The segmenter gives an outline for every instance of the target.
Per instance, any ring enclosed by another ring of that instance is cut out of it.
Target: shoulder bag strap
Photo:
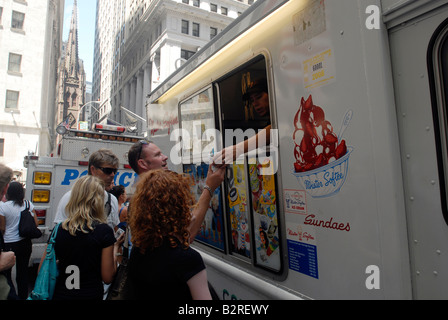
[[[123,245],[127,250],[129,247],[129,238],[130,232],[129,234],[130,229],[129,231],[129,227],[127,224],[125,232],[125,240],[123,244]]]
[[[126,227],[125,233],[125,237],[123,245],[123,257],[122,264],[126,264],[126,262],[129,258],[129,253],[130,255],[129,248],[129,243],[130,229],[128,225]]]
[[[111,202],[111,195],[110,193],[106,191],[108,196],[108,199],[106,203],[107,208],[108,212],[107,211],[107,216],[108,218],[110,214],[112,209]]]
[[[25,204],[25,210],[29,209],[30,207],[30,205],[28,200],[24,200]]]
[[[55,228],[54,228],[52,233],[51,236],[49,243],[52,244],[56,243],[55,242],[55,239],[57,235],[58,230],[61,224],[60,222],[59,224],[57,224]]]

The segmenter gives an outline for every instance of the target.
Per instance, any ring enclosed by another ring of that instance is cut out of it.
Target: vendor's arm
[[[270,144],[270,139],[271,125],[269,125],[255,135],[250,138],[243,141],[235,145],[228,147],[224,149],[216,155],[213,159],[213,163],[217,165],[218,167],[225,164],[231,164],[241,155],[258,148],[266,146]]]

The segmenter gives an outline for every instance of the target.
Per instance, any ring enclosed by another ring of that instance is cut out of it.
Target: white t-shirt
[[[70,199],[71,191],[68,191],[60,200],[57,208],[56,215],[54,220],[54,224],[57,224],[67,219],[67,215],[66,214],[65,209]],[[114,195],[110,194],[111,211],[107,219],[107,223],[113,230],[120,222],[118,214],[118,201]],[[105,190],[105,201],[104,199],[105,205],[108,200],[108,194]]]
[[[34,206],[32,202],[25,200],[23,206],[14,205],[16,204],[12,201],[4,202],[0,202],[0,215],[5,217],[6,227],[5,225],[4,243],[10,243],[17,242],[22,240],[26,238],[24,238],[19,236],[19,232],[18,228],[20,220],[20,214],[26,207],[25,201],[29,203],[30,208],[29,209],[32,215],[34,216],[33,212]]]

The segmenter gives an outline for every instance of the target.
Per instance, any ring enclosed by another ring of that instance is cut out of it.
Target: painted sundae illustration
[[[342,137],[351,120],[353,115],[353,111],[348,111],[344,118],[342,126],[338,135],[335,134],[332,124],[325,117],[325,113],[323,109],[313,103],[311,94],[307,100],[302,98],[300,107],[295,117],[294,121],[295,131],[293,137],[295,143],[294,154],[295,159],[294,168],[294,174],[298,180],[303,186],[308,194],[315,198],[322,198],[331,196],[339,192],[345,182],[348,171],[348,164],[350,155],[353,151],[353,147],[348,147],[346,142]]]

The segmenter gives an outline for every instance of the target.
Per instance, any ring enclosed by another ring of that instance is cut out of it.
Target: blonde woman
[[[89,300],[101,300],[103,296],[103,282],[107,284],[112,282],[117,269],[117,256],[122,240],[116,241],[113,230],[107,223],[107,219],[104,209],[104,182],[91,175],[80,178],[74,185],[66,210],[68,218],[60,225],[55,242],[55,251],[58,262],[59,274],[57,281],[53,300],[70,300],[74,299]]]

